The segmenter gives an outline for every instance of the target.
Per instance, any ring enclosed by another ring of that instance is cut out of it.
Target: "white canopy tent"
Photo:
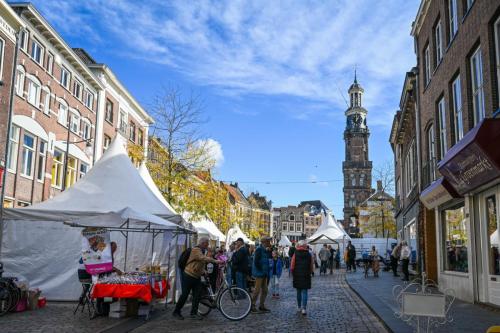
[[[183,218],[157,198],[144,181],[128,157],[123,140],[118,134],[103,156],[85,176],[71,187],[53,198],[26,208],[6,209],[3,227],[2,258],[6,275],[18,276],[28,281],[31,287],[40,288],[49,299],[66,300],[77,299],[81,291],[77,275],[78,262],[81,254],[81,229],[72,228],[60,222],[74,223],[85,218],[116,212],[128,207],[137,212],[152,214],[176,223],[181,222]],[[147,234],[134,233],[128,237],[128,259],[129,267],[140,267],[150,263],[151,236]],[[111,237],[118,245],[118,250],[115,254],[115,266],[121,268],[124,264],[125,237],[115,232]],[[156,262],[160,263],[167,258],[167,247],[161,242],[155,242],[154,247]]]
[[[226,244],[228,245],[232,243],[238,239],[238,238],[242,238],[244,241],[244,243],[253,245],[256,243],[252,241],[242,232],[238,225],[234,225],[231,229],[228,230],[226,240]]]
[[[183,217],[186,221],[190,222],[195,229],[198,235],[202,235],[207,236],[212,240],[220,242],[226,242],[226,236],[222,233],[211,219],[208,217],[193,218],[193,214],[185,212],[187,213],[183,213]]]
[[[282,235],[281,238],[278,243],[279,246],[291,246],[292,244],[292,243],[288,238],[286,235]]]
[[[323,222],[317,230],[312,236],[307,239],[308,243],[317,244],[330,244],[334,242],[337,242],[351,239],[348,235],[331,214],[326,214]]]

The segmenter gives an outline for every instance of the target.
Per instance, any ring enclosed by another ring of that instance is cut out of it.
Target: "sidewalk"
[[[347,282],[350,286],[378,316],[386,325],[392,331],[397,333],[414,332],[413,328],[395,316],[395,312],[399,310],[392,294],[393,286],[404,284],[400,277],[393,277],[392,272],[380,272],[380,278],[375,278],[371,275],[365,279],[362,271],[358,269],[357,273],[347,273],[346,278]],[[433,332],[486,332],[489,327],[496,325],[500,325],[500,310],[490,309],[481,306],[468,303],[456,299],[452,306],[450,311],[453,321],[443,326],[433,329]]]

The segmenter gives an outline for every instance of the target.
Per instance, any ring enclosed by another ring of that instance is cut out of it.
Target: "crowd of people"
[[[226,248],[222,246],[213,249],[209,248],[209,239],[205,237],[200,237],[197,246],[186,250],[181,254],[178,264],[181,274],[181,285],[182,293],[176,305],[173,316],[178,319],[184,319],[181,312],[191,292],[193,294],[190,318],[195,319],[203,319],[197,312],[202,290],[202,275],[206,276],[214,293],[225,282],[230,286],[234,285],[249,292],[251,299],[251,313],[266,313],[271,311],[266,305],[269,289],[273,299],[280,299],[280,279],[284,270],[287,270],[293,281],[292,286],[296,289],[298,312],[307,315],[308,291],[311,287],[315,269],[319,268],[320,275],[333,274],[333,269],[340,269],[340,249],[334,250],[331,245],[324,244],[318,253],[303,240],[288,246],[282,246],[272,245],[272,237],[262,237],[258,246],[246,244],[241,237]],[[409,281],[409,260],[411,251],[406,241],[401,241],[391,252],[391,267],[395,276],[399,276],[397,272],[398,262],[401,261],[405,281]],[[344,258],[347,272],[356,272],[356,249],[350,240],[344,250]],[[378,250],[373,246],[368,254],[370,265],[375,277],[379,276],[380,265]]]

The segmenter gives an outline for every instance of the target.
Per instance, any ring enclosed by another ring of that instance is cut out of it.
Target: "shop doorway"
[[[500,257],[499,253],[500,245],[500,215],[500,185],[486,191],[479,196],[479,202],[480,210],[479,214],[480,222],[481,247],[484,251],[479,251],[482,263],[482,274],[479,274],[479,286],[484,292],[482,301],[500,306]]]

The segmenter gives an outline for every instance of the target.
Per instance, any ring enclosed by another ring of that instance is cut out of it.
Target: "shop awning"
[[[455,145],[447,152],[444,158],[438,165],[439,171],[460,195],[470,192],[478,187],[487,183],[496,178],[500,177],[500,150],[499,146],[500,138],[500,119],[487,118],[480,122],[477,126],[472,129]]]
[[[419,198],[427,209],[433,209],[438,206],[454,198],[459,197],[458,193],[454,189],[444,177],[440,177],[440,178],[431,183],[428,187],[423,190]]]

